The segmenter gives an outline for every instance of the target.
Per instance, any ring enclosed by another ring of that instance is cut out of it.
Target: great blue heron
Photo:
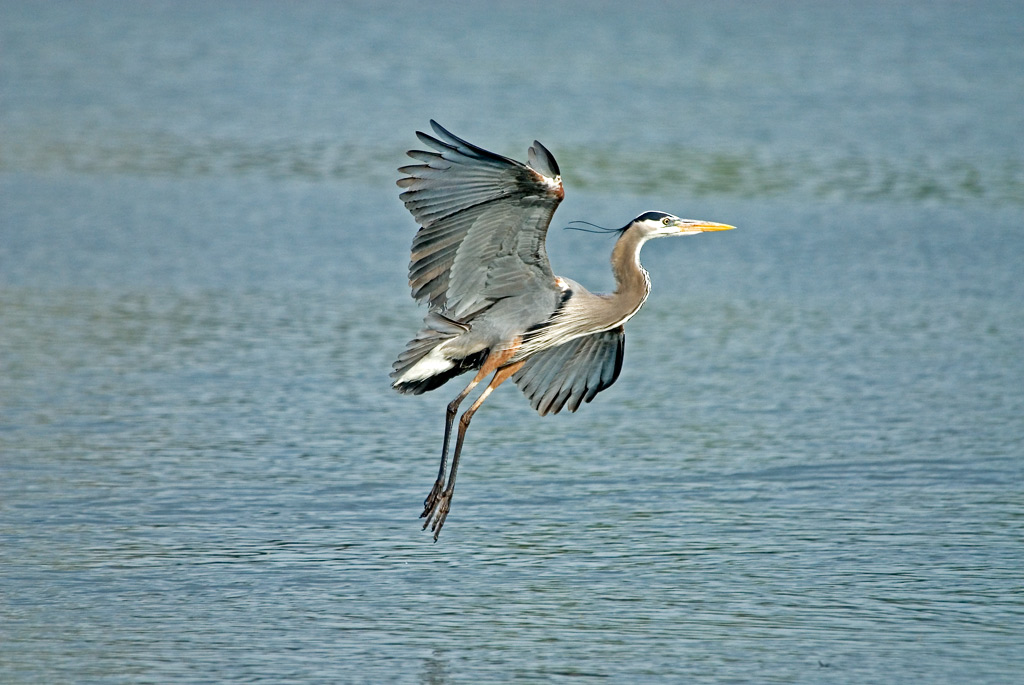
[[[399,168],[401,197],[420,227],[412,242],[409,281],[414,299],[428,304],[424,325],[393,364],[393,387],[401,393],[418,394],[435,389],[465,371],[477,370],[471,382],[448,405],[439,474],[423,506],[424,530],[430,524],[436,542],[448,514],[466,431],[475,412],[495,388],[511,377],[542,416],[567,407],[571,412],[614,383],[620,372],[624,349],[624,325],[639,309],[650,292],[649,276],[639,263],[639,253],[647,239],[732,229],[726,224],[682,219],[664,212],[644,212],[621,229],[610,259],[617,289],[611,294],[593,294],[574,281],[553,274],[545,249],[545,238],[552,216],[564,195],[558,164],[549,151],[536,140],[528,151],[527,165],[485,150],[455,136],[432,120],[435,137],[417,131],[418,139],[437,152],[410,150],[408,156],[423,163]],[[492,372],[491,381],[460,419],[450,472],[446,474],[450,436],[460,402]]]

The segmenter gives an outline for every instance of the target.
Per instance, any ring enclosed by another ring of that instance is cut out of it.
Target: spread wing
[[[436,138],[418,131],[418,138],[437,152],[410,150],[407,155],[423,163],[398,169],[407,176],[397,182],[405,190],[400,197],[421,227],[413,240],[409,279],[414,298],[456,319],[465,319],[497,300],[538,287],[551,287],[554,278],[545,249],[546,232],[553,214],[564,195],[558,168],[552,154],[536,141],[529,150],[529,166],[485,150],[455,136],[431,120]]]
[[[590,402],[597,393],[610,386],[616,381],[621,370],[624,351],[624,328],[620,326],[614,329],[578,338],[557,346],[545,349],[529,357],[513,379],[530,401],[532,407],[542,415],[557,413],[565,406],[575,413],[583,401]]]

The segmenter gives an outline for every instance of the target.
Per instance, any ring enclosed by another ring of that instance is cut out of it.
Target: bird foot
[[[440,533],[450,509],[453,490],[446,490],[435,497],[434,490],[428,498],[426,505],[428,505],[421,517],[426,519],[423,525],[424,530],[429,526],[434,535],[434,541],[437,541]]]
[[[439,479],[434,483],[430,492],[424,502],[424,509],[419,518],[424,518],[429,516],[431,512],[435,507],[436,503],[442,492],[444,485],[444,481]]]

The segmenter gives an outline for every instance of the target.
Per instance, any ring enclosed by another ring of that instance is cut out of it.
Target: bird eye
[[[671,224],[672,222],[671,218],[670,217],[666,217],[662,219],[662,223],[667,226]]]

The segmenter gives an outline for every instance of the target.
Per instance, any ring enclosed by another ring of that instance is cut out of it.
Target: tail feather
[[[453,320],[435,312],[430,312],[425,319],[424,326],[409,343],[394,363],[390,376],[393,380],[392,386],[399,392],[405,394],[420,394],[438,388],[452,378],[480,365],[488,350],[483,350],[465,357],[450,357],[444,354],[444,346],[448,341],[469,330],[469,326]]]
[[[479,368],[490,350],[485,349],[464,358],[453,360],[453,365],[447,370],[422,379],[403,380],[400,378],[394,381],[393,388],[403,394],[412,394],[416,395],[431,391],[443,385],[453,378],[470,370]],[[397,375],[393,373],[393,378]]]

